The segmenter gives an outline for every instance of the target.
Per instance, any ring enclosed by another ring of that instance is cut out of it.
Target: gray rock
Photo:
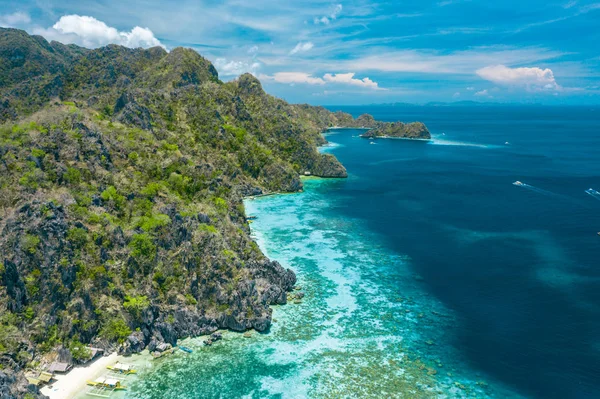
[[[120,346],[118,352],[122,355],[127,356],[132,354],[139,353],[145,349],[145,338],[143,332],[137,331],[129,335],[125,342]]]
[[[10,370],[0,370],[0,398],[5,399],[23,399],[27,397],[27,399],[43,399],[47,397],[40,393],[37,387],[30,385],[22,372],[17,372]]]
[[[260,332],[264,332],[268,330],[271,326],[271,322],[270,318],[264,317],[260,317],[253,320],[252,325],[255,330]]]

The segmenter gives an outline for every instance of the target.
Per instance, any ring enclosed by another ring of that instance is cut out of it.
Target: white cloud
[[[250,54],[254,54],[258,52],[259,49],[258,46],[255,45],[253,46],[248,49],[248,53]]]
[[[479,91],[474,94],[476,96],[489,96],[489,93],[487,89]]]
[[[455,92],[452,97],[455,98],[455,99],[460,97],[461,95],[461,93],[459,92]]]
[[[265,75],[260,75],[258,79],[263,79],[278,82],[278,83],[293,84],[299,83],[315,85],[323,85],[326,83],[323,79],[318,77],[314,77],[310,74],[301,72],[278,72],[271,76]]]
[[[0,27],[4,27],[11,28],[17,27],[31,23],[31,18],[27,13],[21,12],[16,12],[12,14],[0,15]]]
[[[315,85],[338,84],[349,85],[378,90],[386,90],[379,87],[378,84],[367,77],[362,79],[356,79],[354,73],[336,74],[327,73],[322,77],[316,77],[308,73],[300,72],[279,72],[272,75],[264,75],[264,74],[257,76],[261,79],[287,84],[306,84]]]
[[[117,44],[132,48],[142,47],[147,48],[157,46],[163,46],[150,29],[137,26],[128,32],[120,31],[90,16],[68,15],[61,17],[51,28],[45,29],[34,29],[34,33],[42,35],[51,40],[56,40],[65,43],[72,43],[91,48],[95,48],[111,44]]]
[[[354,79],[355,73],[335,74],[328,74],[330,73],[324,75],[323,79],[328,82],[337,83],[347,84],[361,87],[379,90],[378,84],[367,77],[362,79]]]
[[[406,72],[429,73],[460,74],[470,75],[476,69],[498,64],[526,64],[556,58],[565,54],[541,48],[526,48],[518,49],[501,46],[484,47],[447,54],[442,54],[435,50],[416,50],[382,51],[355,59],[338,62],[337,67],[341,64],[348,70],[361,71],[377,70],[387,72]]]
[[[312,42],[300,42],[290,51],[290,55],[292,55],[301,52],[306,52],[310,50],[315,46]]]
[[[476,89],[473,87],[467,87],[466,90],[469,91],[473,91]]]
[[[214,65],[218,71],[219,75],[226,76],[238,76],[248,72],[252,74],[256,74],[256,72],[260,67],[260,63],[252,61],[251,62],[228,60],[224,58],[219,58],[215,60]]]
[[[330,23],[332,21],[336,19],[341,12],[343,8],[342,4],[337,4],[331,13],[325,16],[315,18],[313,22],[317,25],[322,24],[326,25]]]
[[[561,88],[556,81],[552,70],[548,68],[544,69],[536,67],[532,67],[510,68],[503,65],[493,65],[476,70],[477,75],[484,79],[500,85],[509,86],[525,87],[528,91],[555,90],[560,90]]]

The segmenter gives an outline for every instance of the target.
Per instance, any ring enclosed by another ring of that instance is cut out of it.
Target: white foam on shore
[[[328,153],[333,151],[338,148],[343,147],[341,144],[333,142],[328,142],[328,143],[318,148],[319,152],[324,153]]]

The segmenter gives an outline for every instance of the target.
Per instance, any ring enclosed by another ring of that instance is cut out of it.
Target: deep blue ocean
[[[326,135],[331,144],[322,150],[335,154],[348,170],[349,179],[305,179],[305,192],[245,200],[246,213],[258,217],[251,226],[255,239],[266,255],[295,270],[304,299],[274,308],[274,323],[269,334],[253,334],[251,339],[229,331],[212,347],[203,347],[201,337],[183,342],[195,351],[190,355],[180,353],[163,360],[138,359],[140,374],[124,397],[133,399],[244,398],[600,398],[600,195],[585,193],[590,187],[600,191],[600,109],[568,107],[342,107],[356,116],[367,111],[382,121],[423,121],[434,135],[431,142],[387,139],[365,140],[357,130],[337,130]]]
[[[600,398],[600,235],[600,199],[584,192],[590,187],[600,190],[600,108],[526,107],[365,107],[344,109],[356,115],[367,111],[383,121],[424,121],[435,137],[432,143],[397,140],[377,140],[375,145],[354,137],[352,132],[341,132],[328,138],[341,146],[333,151],[356,179],[340,185],[334,195],[347,198],[337,211],[365,221],[369,227],[385,238],[385,245],[411,258],[410,266],[423,280],[423,287],[456,314],[459,322],[448,332],[451,342],[475,369],[482,370],[529,396],[539,398]],[[511,184],[518,180],[530,186],[520,187]]]

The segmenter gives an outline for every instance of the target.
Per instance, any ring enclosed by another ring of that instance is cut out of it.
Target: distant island
[[[425,140],[430,140],[431,138],[430,132],[424,124],[420,122],[405,123],[399,122],[394,123],[376,123],[375,126],[360,136],[360,137],[369,139],[376,138],[401,138]]]
[[[341,125],[334,128],[355,128],[367,130],[359,137],[366,138],[399,138],[427,140],[432,138],[426,125],[420,122],[405,123],[401,122],[382,122],[375,120],[373,116],[369,114],[364,114],[354,119],[347,114],[338,111],[334,114]]]
[[[251,237],[242,198],[274,192],[299,192],[303,186],[300,174],[331,178],[347,178],[346,168],[331,154],[320,154],[317,147],[327,143],[321,133],[334,126],[370,128],[369,135],[425,139],[430,136],[424,124],[383,123],[366,114],[355,119],[349,114],[308,105],[293,105],[265,93],[259,80],[248,73],[231,82],[221,82],[214,66],[192,49],[176,48],[169,52],[162,48],[134,49],[111,45],[93,50],[46,40],[17,29],[0,29],[0,396],[32,399],[45,397],[37,389],[44,371],[55,361],[64,369],[87,362],[98,352],[132,354],[147,349],[158,354],[170,349],[182,338],[213,333],[219,329],[268,331],[272,321],[272,304],[285,304],[297,281],[294,272],[265,257]]]

